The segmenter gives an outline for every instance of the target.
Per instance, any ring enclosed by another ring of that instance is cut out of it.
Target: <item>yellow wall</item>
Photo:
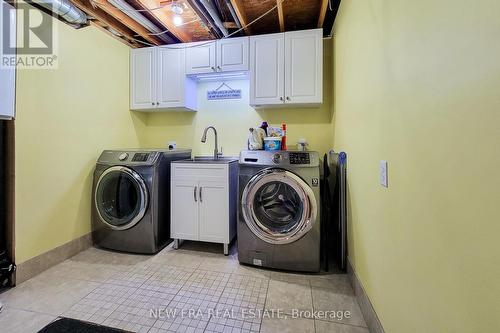
[[[350,232],[350,257],[387,333],[454,332],[500,332],[500,240],[500,155],[498,147],[500,136],[500,25],[500,2],[493,0],[470,1],[350,0],[342,2],[334,30],[335,110],[334,147],[347,151],[349,160]],[[378,169],[380,160],[388,160],[389,188],[379,186]]]
[[[128,112],[128,58],[129,48],[93,27],[77,30],[58,22],[59,36],[59,68],[55,70],[19,70],[17,85],[16,154],[16,262],[20,263],[90,232],[90,206],[92,174],[96,159],[103,149],[108,148],[140,145],[139,133],[144,125],[144,115]]]
[[[204,82],[198,84],[198,101],[199,111],[195,113],[179,112],[149,114],[147,118],[147,127],[143,138],[146,146],[163,147],[170,141],[176,141],[178,147],[191,147],[195,155],[208,155],[213,154],[213,134],[210,133],[206,144],[202,144],[200,141],[204,128],[209,125],[214,125],[218,131],[219,144],[223,147],[224,154],[237,156],[241,150],[245,148],[248,135],[248,128],[260,125],[264,119],[270,124],[279,125],[283,122],[287,123],[287,144],[294,148],[299,138],[306,138],[310,145],[309,148],[323,153],[331,148],[332,135],[331,130],[331,69],[332,65],[331,52],[331,40],[324,40],[324,103],[320,108],[282,109],[275,109],[255,110],[249,106],[249,80],[230,81],[226,83],[233,88],[242,90],[242,100],[207,101],[205,91],[215,89],[222,83],[218,82]]]

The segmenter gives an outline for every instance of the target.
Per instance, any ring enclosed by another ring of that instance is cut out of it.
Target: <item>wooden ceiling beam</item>
[[[167,15],[167,11],[169,11],[168,5],[167,7],[157,10],[151,10],[148,12],[155,17],[158,21],[162,23],[167,30],[179,40],[182,42],[188,42],[192,40],[191,36],[190,36],[180,29],[177,29],[175,25],[174,25],[170,16],[174,15]],[[164,2],[156,0],[135,0],[137,4],[141,5],[145,9],[157,8]]]
[[[282,4],[283,0],[276,0],[277,4],[278,15],[279,21],[280,31],[283,32],[285,31],[284,18],[283,8]]]
[[[237,29],[238,27],[236,23],[234,22],[223,22],[223,26],[227,29]]]
[[[82,0],[70,0],[73,4],[86,13],[96,19],[108,26],[112,28],[121,34],[131,42],[132,42],[136,39],[134,36],[135,32],[130,29],[121,22],[116,19],[101,9],[92,7],[89,3]]]
[[[324,23],[325,18],[328,6],[328,0],[322,0],[319,16],[317,26],[317,28],[322,28]]]
[[[242,27],[244,27],[244,30],[247,35],[251,35],[251,31],[249,27],[246,25],[250,22],[248,20],[242,4],[241,0],[230,0],[230,2],[234,9]]]
[[[132,48],[137,48],[143,46],[136,43],[133,43],[125,38],[122,38],[115,35],[105,28],[105,26],[99,21],[90,21],[90,24],[95,27],[107,34],[111,36],[113,38],[127,45]]]
[[[100,0],[95,2],[99,8],[106,12],[122,23],[130,29],[135,32],[142,37],[148,42],[155,45],[160,45],[164,44],[160,39],[152,35],[150,31],[134,20],[128,16],[122,11],[115,7],[106,0]]]

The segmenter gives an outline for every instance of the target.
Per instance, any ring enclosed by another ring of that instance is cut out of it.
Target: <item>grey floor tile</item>
[[[286,313],[291,313],[297,310],[306,310],[311,311],[313,306],[312,302],[311,289],[309,285],[296,284],[282,281],[270,280],[266,303],[266,309],[278,309],[282,310]]]
[[[178,267],[190,268],[197,269],[203,261],[205,257],[199,253],[190,251],[186,251],[174,250],[161,255],[154,256],[151,260],[151,262],[160,265],[176,266]]]
[[[302,274],[298,273],[280,272],[276,271],[272,271],[270,276],[273,280],[289,282],[297,284],[309,285],[310,284],[309,280],[313,275]]]
[[[370,333],[368,329],[364,327],[354,326],[346,324],[342,324],[317,320],[315,320],[316,333]]]
[[[337,293],[333,290],[328,288],[312,287],[312,294],[314,310],[317,311],[328,311],[328,315],[323,318],[327,321],[366,327],[366,324],[363,317],[354,295],[348,295],[341,293]]]
[[[149,255],[145,255],[131,254],[102,249],[92,247],[76,255],[69,259],[71,261],[81,262],[85,263],[96,264],[101,264],[113,267],[114,269],[125,270],[129,269],[133,266],[151,259],[153,256]]]
[[[354,292],[350,283],[348,276],[345,274],[334,274],[330,275],[324,275],[310,276],[309,279],[312,287],[317,287],[321,288],[330,289],[336,293],[341,294],[350,295],[354,295]]]
[[[40,276],[45,276],[49,278],[52,276],[67,277],[65,278],[79,279],[97,282],[104,282],[118,272],[118,269],[114,269],[112,265],[98,264],[94,264],[69,260],[67,260],[42,273]]]
[[[56,316],[12,308],[7,306],[3,310],[0,315],[0,329],[2,332],[17,333],[31,333],[38,332],[42,328],[47,325],[51,322],[56,319]]]
[[[271,275],[271,271],[268,270],[264,268],[256,267],[245,265],[239,264],[235,270],[232,273],[236,275],[247,276],[257,277],[261,278],[265,278],[269,279]]]
[[[225,256],[222,254],[212,254],[204,258],[202,262],[198,268],[206,270],[221,272],[232,273],[237,269],[239,265],[238,261],[235,261],[233,258]]]
[[[0,295],[0,300],[7,306],[11,306],[16,308],[54,315],[60,315],[96,288],[100,284],[90,281],[73,279],[55,276],[47,280],[44,276],[39,275]]]
[[[279,318],[264,318],[262,322],[260,333],[277,333],[275,332],[283,333],[315,333],[314,320],[301,318],[285,318],[287,319]]]

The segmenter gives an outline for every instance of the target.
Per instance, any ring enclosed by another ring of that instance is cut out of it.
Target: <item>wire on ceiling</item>
[[[226,36],[220,39],[225,39],[229,38],[242,31],[263,18],[278,8],[278,7],[287,0],[282,0],[271,8],[247,24],[235,31]],[[180,47],[170,47],[167,45],[162,45],[158,46],[154,44],[133,38],[134,41],[141,43],[148,46],[156,46],[161,48],[172,49],[177,49]],[[202,42],[195,45],[188,46],[184,46],[184,48],[198,47],[200,46],[207,45],[217,42],[213,39],[212,41]],[[165,33],[170,30],[166,30],[155,34],[147,34],[152,36]],[[95,0],[90,0],[93,1]],[[155,9],[150,9],[153,10]],[[191,22],[186,22],[189,23]]]

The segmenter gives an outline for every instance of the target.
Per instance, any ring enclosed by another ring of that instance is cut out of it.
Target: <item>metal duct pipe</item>
[[[76,24],[81,25],[87,24],[87,15],[68,0],[31,0],[30,2],[45,8],[61,17],[68,22],[72,24]]]
[[[217,12],[210,2],[209,0],[201,0],[199,1],[206,10],[212,19],[214,23],[224,36],[226,38],[229,34],[227,30],[220,19]]]
[[[221,38],[223,35],[222,33],[214,23],[212,18],[211,17],[207,12],[198,2],[198,0],[188,0],[188,2],[198,15],[205,25],[215,34],[217,38]]]
[[[168,36],[165,31],[163,31],[160,29],[143,15],[125,1],[123,0],[108,0],[108,2],[128,16],[135,21],[154,34],[165,42],[168,43],[173,43],[173,39]]]
[[[239,29],[243,28],[242,27],[241,23],[238,17],[230,0],[226,0],[226,5],[228,8],[230,12],[232,17],[236,24],[238,28]]]

